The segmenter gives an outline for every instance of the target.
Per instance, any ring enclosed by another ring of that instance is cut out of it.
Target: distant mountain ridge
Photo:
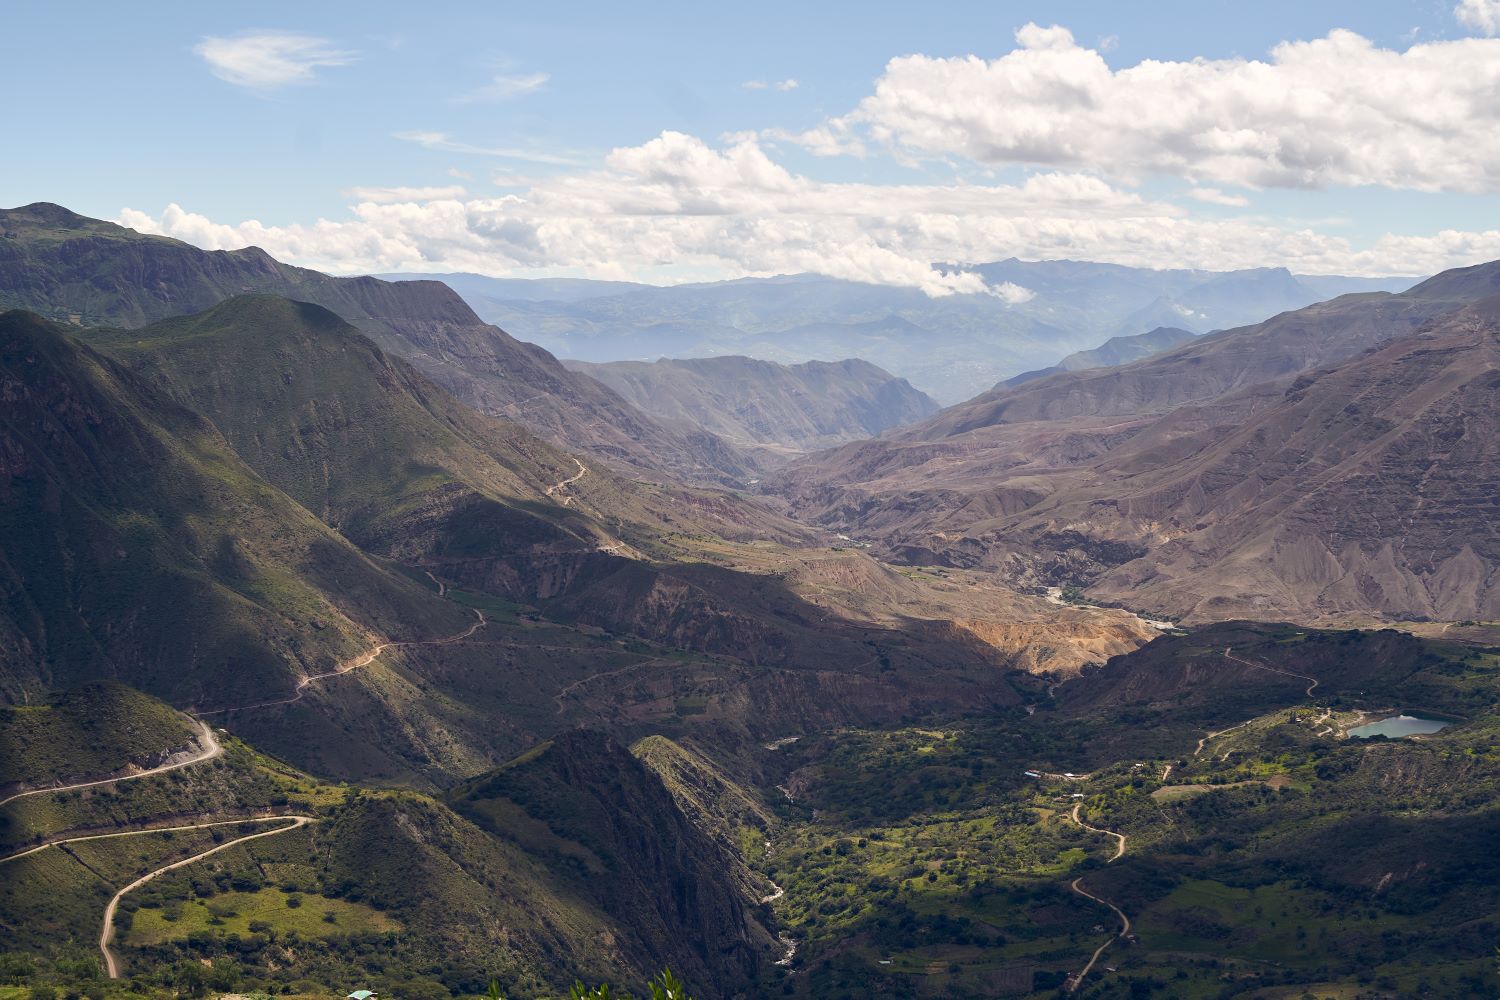
[[[1078,371],[1096,368],[1117,366],[1154,355],[1199,336],[1190,331],[1172,327],[1158,327],[1143,334],[1113,337],[1096,348],[1071,354],[1054,366],[1020,374],[1004,381],[1005,387],[1013,387],[1061,371]]]
[[[838,280],[806,274],[660,287],[563,279],[495,279],[472,275],[454,276],[454,286],[482,317],[562,356],[589,362],[746,355],[787,364],[858,356],[908,381],[946,405],[962,401],[1020,372],[1047,366],[1072,352],[1089,349],[1114,336],[1129,336],[1164,325],[1197,333],[1240,326],[1345,293],[1402,290],[1418,278],[1373,279],[1294,275],[1282,267],[1228,272],[1147,269],[1079,261],[1007,261],[964,266],[994,287],[1009,284],[1025,290],[1022,299],[970,294],[931,299],[918,290]],[[424,275],[398,274],[391,278],[422,279]]]
[[[836,362],[807,362],[790,366],[743,357],[733,356],[697,359],[661,359],[651,363],[627,361],[596,364],[566,360],[565,365],[601,381],[635,405],[658,419],[701,428],[744,447],[769,447],[785,453],[806,452],[880,434],[934,414],[939,407],[930,397],[876,366],[854,358]]]

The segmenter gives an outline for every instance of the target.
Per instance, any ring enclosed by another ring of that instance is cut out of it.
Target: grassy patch
[[[208,898],[169,903],[159,908],[142,908],[136,911],[129,931],[121,938],[124,947],[143,947],[188,939],[197,933],[218,937],[271,933],[279,935],[295,932],[303,937],[328,938],[352,934],[381,933],[400,930],[401,925],[393,918],[364,904],[317,896],[289,893],[277,887],[266,887],[254,892],[229,891]]]

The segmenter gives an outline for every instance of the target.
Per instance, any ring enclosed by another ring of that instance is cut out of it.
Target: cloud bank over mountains
[[[713,141],[674,131],[610,152],[600,164],[425,130],[397,134],[435,153],[434,172],[448,173],[457,156],[511,157],[553,167],[551,174],[515,179],[490,197],[451,185],[351,186],[350,217],[283,226],[213,220],[174,204],[155,215],[127,207],[118,221],[215,249],[257,244],[279,257],[334,271],[468,270],[486,273],[568,271],[596,276],[675,280],[810,271],[840,278],[917,287],[933,295],[984,292],[1020,302],[1025,288],[987,288],[977,275],[934,268],[934,262],[1070,257],[1142,266],[1228,269],[1275,264],[1303,273],[1418,274],[1500,256],[1500,230],[1389,234],[1358,244],[1332,231],[1255,213],[1253,195],[1266,189],[1379,188],[1468,194],[1500,192],[1500,39],[1468,38],[1387,50],[1349,31],[1276,46],[1266,59],[1147,61],[1116,70],[1064,28],[1029,24],[1016,31],[1016,48],[998,58],[906,56],[893,59],[854,110],[801,130],[769,129]],[[226,74],[290,81],[344,55],[313,39],[216,56]],[[919,166],[920,183],[823,180],[787,166],[801,150]]]

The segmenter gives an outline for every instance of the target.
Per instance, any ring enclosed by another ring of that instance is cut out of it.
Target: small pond
[[[1435,733],[1453,724],[1453,720],[1446,720],[1407,714],[1401,714],[1349,729],[1348,736],[1352,738],[1365,739],[1380,736],[1394,739],[1415,735]]]

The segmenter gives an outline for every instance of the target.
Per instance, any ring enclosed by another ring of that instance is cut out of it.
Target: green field
[[[202,933],[221,938],[231,934],[246,936],[257,933],[283,935],[293,932],[305,938],[327,938],[351,934],[395,932],[402,926],[393,918],[366,905],[342,900],[288,893],[277,887],[266,887],[254,892],[229,891],[205,900],[195,899],[136,911],[130,930],[120,939],[123,947],[142,947],[185,940]]]

